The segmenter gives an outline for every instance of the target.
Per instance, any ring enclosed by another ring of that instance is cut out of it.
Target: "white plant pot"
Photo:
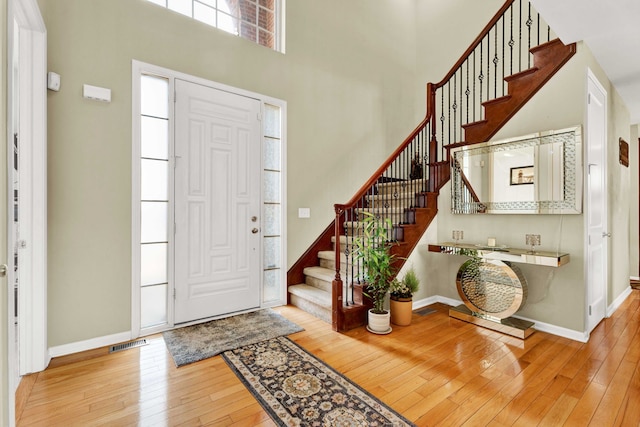
[[[384,314],[379,314],[373,313],[372,308],[368,312],[368,322],[367,331],[377,334],[386,334],[391,333],[392,329],[390,325],[390,312],[388,311]]]

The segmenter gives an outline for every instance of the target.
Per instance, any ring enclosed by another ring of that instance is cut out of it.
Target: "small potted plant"
[[[390,300],[391,322],[396,325],[405,326],[411,324],[412,312],[412,299],[413,295],[419,288],[420,282],[412,266],[406,273],[401,281],[396,279],[391,283],[390,292]]]
[[[356,251],[355,259],[361,263],[366,284],[364,294],[372,300],[373,308],[369,310],[367,330],[374,333],[385,334],[391,332],[389,311],[384,309],[385,299],[390,287],[392,280],[396,273],[396,269],[394,265],[395,257],[389,250],[388,233],[393,227],[389,218],[383,219],[371,213],[365,211],[364,214],[362,235],[354,239]]]

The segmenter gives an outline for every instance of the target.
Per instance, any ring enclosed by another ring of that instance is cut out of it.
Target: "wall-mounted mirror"
[[[506,140],[494,141],[462,147],[452,153],[451,175],[452,179],[452,212],[460,214],[485,213],[500,214],[578,214],[582,212],[582,140],[580,126],[566,129],[544,132]]]

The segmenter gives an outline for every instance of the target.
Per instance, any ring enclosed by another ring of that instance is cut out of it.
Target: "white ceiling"
[[[564,43],[583,41],[587,44],[629,109],[632,124],[640,124],[640,0],[530,0],[534,6]]]

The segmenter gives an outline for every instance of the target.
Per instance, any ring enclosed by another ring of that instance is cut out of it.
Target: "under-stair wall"
[[[303,306],[325,320],[330,319],[335,330],[344,330],[365,324],[368,305],[362,294],[364,282],[360,267],[353,254],[353,240],[360,237],[362,230],[360,223],[364,211],[390,219],[393,225],[388,232],[388,241],[393,242],[392,251],[398,255],[396,265],[399,270],[437,213],[437,194],[450,177],[450,149],[488,140],[575,54],[575,44],[566,46],[561,43],[527,1],[508,0],[456,63],[441,82],[427,84],[427,113],[425,118],[348,202],[335,205],[335,220],[287,273],[291,303]],[[333,252],[333,261],[327,258]]]

